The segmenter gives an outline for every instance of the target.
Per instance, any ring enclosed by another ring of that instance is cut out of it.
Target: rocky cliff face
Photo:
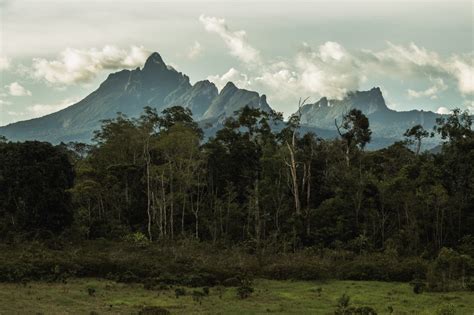
[[[373,131],[374,136],[397,139],[401,139],[405,130],[417,124],[421,124],[427,129],[431,130],[435,124],[436,118],[441,116],[435,113],[415,110],[404,112],[400,112],[389,109],[386,104],[380,89],[376,87],[368,91],[357,91],[348,93],[342,100],[328,100],[325,96],[315,103],[306,105],[301,108],[301,122],[306,125],[326,129],[335,129],[335,119],[341,121],[343,115],[350,111],[353,107],[360,110],[369,118],[370,126]]]

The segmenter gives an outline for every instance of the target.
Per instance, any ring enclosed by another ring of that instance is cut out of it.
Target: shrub
[[[350,302],[350,297],[344,293],[338,300],[337,302],[338,304],[336,305],[340,308],[344,308],[343,309],[348,307]]]
[[[454,305],[450,304],[446,304],[448,305],[443,305],[438,308],[436,312],[437,315],[452,315],[456,314],[455,308]]]
[[[335,311],[335,315],[377,315],[377,312],[371,307],[367,306],[364,306],[360,307],[350,307],[343,309],[338,309]]]
[[[192,293],[193,301],[198,302],[200,303],[198,304],[202,304],[202,300],[205,296],[205,293],[202,291],[194,290]]]
[[[237,289],[237,296],[241,299],[245,299],[251,296],[251,295],[254,291],[253,287],[252,286],[251,287],[252,283],[250,280],[246,279],[244,279],[241,284]]]
[[[176,288],[175,290],[175,294],[176,298],[179,298],[181,296],[185,296],[186,294],[186,290],[183,288]]]
[[[124,240],[138,247],[146,247],[150,242],[146,235],[141,232],[137,232],[126,235],[124,238]]]
[[[89,287],[87,290],[89,296],[95,296],[96,290],[95,288]]]
[[[167,315],[172,314],[168,310],[162,307],[154,306],[148,306],[141,309],[138,314],[141,315]]]
[[[410,282],[410,284],[413,288],[413,292],[416,294],[420,294],[424,291],[425,285],[426,284],[422,281],[417,279]]]
[[[237,288],[237,296],[241,299],[245,299],[251,296],[251,295],[254,291],[255,290],[251,287],[247,285],[242,285]]]
[[[241,280],[239,278],[235,277],[230,277],[232,278],[225,279],[222,283],[223,286],[229,287],[233,287],[240,286],[241,284]]]
[[[473,261],[471,257],[467,255],[462,255],[453,249],[443,248],[439,251],[437,258],[430,264],[427,274],[428,289],[432,291],[447,291],[461,289],[465,288],[465,282],[466,274],[472,269]]]

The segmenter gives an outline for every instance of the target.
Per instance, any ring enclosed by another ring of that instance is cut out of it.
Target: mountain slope
[[[201,81],[191,85],[187,76],[177,71],[166,64],[158,53],[153,53],[146,61],[143,69],[123,70],[109,75],[99,88],[79,102],[59,111],[43,117],[15,123],[0,128],[0,134],[11,140],[19,141],[24,140],[35,140],[48,141],[53,143],[73,141],[90,142],[94,130],[100,129],[101,120],[115,117],[118,111],[130,117],[136,117],[141,114],[144,106],[151,106],[160,111],[169,106],[179,105],[191,108],[195,120],[214,120],[223,115],[227,115],[243,106],[248,105],[270,111],[270,107],[266,102],[266,98],[255,92],[239,89],[233,85],[225,88],[219,94],[215,85],[208,81]]]
[[[441,117],[441,115],[431,112],[415,110],[402,112],[395,111],[388,108],[381,92],[379,88],[374,88],[368,91],[362,91],[350,92],[346,97],[341,100],[329,100],[325,97],[314,103],[303,106],[300,110],[302,124],[313,126],[325,129],[335,129],[335,118],[339,123],[342,119],[342,116],[354,108],[361,110],[369,119],[371,128],[374,136],[384,138],[401,139],[405,130],[417,124],[421,124],[426,130],[431,130],[436,122],[436,118]]]

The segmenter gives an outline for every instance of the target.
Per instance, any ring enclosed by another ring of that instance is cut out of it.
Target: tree
[[[408,138],[410,143],[412,143],[416,140],[416,147],[415,154],[418,155],[420,151],[421,147],[422,139],[426,138],[430,135],[428,131],[427,131],[420,125],[415,125],[415,126],[405,131],[404,136]],[[413,138],[414,140],[411,139]]]
[[[68,191],[72,186],[74,178],[74,171],[66,153],[60,147],[55,147],[48,143],[34,142],[15,143],[11,142],[0,145],[0,218],[11,230],[19,232],[34,233],[40,233],[44,231],[58,233],[71,224],[73,217],[70,194]]]
[[[369,127],[369,120],[360,110],[356,109],[352,109],[350,112],[343,116],[343,119],[341,125],[337,125],[337,120],[335,120],[335,124],[338,132],[341,137],[345,142],[346,146],[346,163],[348,167],[350,163],[350,151],[353,146],[358,146],[360,149],[364,149],[365,145],[370,142],[372,132]],[[341,133],[341,129],[345,129],[345,132]]]

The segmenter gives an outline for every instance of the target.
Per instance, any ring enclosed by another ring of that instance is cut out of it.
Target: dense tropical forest
[[[470,114],[455,109],[449,117],[439,119],[431,131],[416,125],[405,133],[406,140],[377,151],[365,151],[364,146],[371,141],[370,123],[361,111],[354,109],[334,123],[341,137],[325,141],[314,134],[300,132],[298,114],[283,122],[281,114],[245,107],[223,122],[223,128],[207,140],[188,109],[176,106],[159,113],[148,107],[140,118],[129,118],[120,114],[116,118],[103,121],[102,128],[96,131],[92,144],[72,143],[54,146],[43,142],[9,142],[4,137],[0,143],[0,233],[2,252],[0,281],[55,280],[73,276],[95,276],[128,281],[152,281],[198,285],[213,285],[237,278],[262,277],[272,279],[339,279],[412,281],[416,291],[425,288],[434,291],[474,289],[474,134]],[[444,141],[438,153],[421,151],[423,138],[437,136]]]

